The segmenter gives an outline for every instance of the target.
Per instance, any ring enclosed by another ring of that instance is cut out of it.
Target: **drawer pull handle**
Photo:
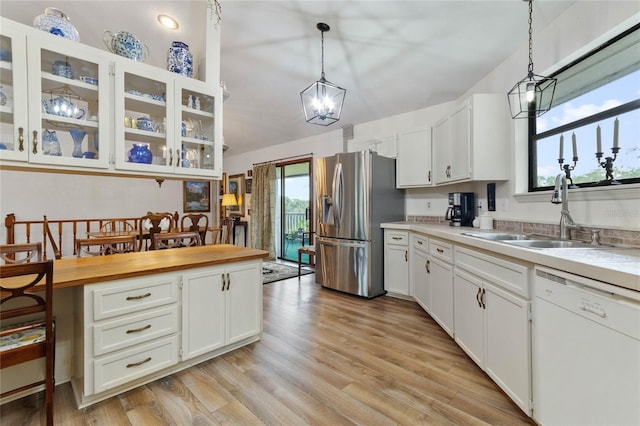
[[[485,292],[486,292],[484,288],[483,287],[480,299],[482,303],[482,308],[485,309],[486,309],[485,300],[484,295],[485,297]]]
[[[418,239],[417,244],[422,245],[423,243],[420,239],[419,241]]]
[[[482,309],[482,304],[480,300],[480,298],[481,290],[482,290],[479,286],[478,289],[476,296],[476,299],[480,309],[481,307]]]
[[[393,236],[392,239],[395,240],[402,240],[402,237]]]
[[[143,299],[151,296],[151,293],[146,293],[146,294],[135,296],[128,296],[126,299],[127,301]]]
[[[131,363],[126,365],[126,368],[129,368],[139,366],[150,361],[151,361],[152,358],[150,357],[147,358],[141,361],[135,363]]]
[[[425,264],[425,268],[428,274],[429,273],[430,275],[430,260],[427,260]]]
[[[32,143],[33,147],[32,152],[33,154],[37,154],[38,151],[37,148],[38,141],[37,136],[38,132],[34,130],[33,132],[33,136]]]
[[[436,251],[441,254],[445,253],[443,252],[445,251],[439,248],[437,248]]]
[[[221,291],[225,291],[226,279],[224,273],[222,275],[222,286]]]
[[[136,333],[146,330],[150,328],[151,328],[151,324],[147,324],[147,325],[137,329],[127,330],[126,332],[127,334]]]
[[[228,291],[230,288],[231,278],[230,280],[230,275],[228,272],[226,275],[227,285],[226,290]]]

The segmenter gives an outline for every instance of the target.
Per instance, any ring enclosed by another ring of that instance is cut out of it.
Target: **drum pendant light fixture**
[[[313,83],[300,93],[305,119],[308,123],[326,126],[339,121],[344,101],[346,90],[330,82],[325,79],[324,64],[324,33],[330,30],[329,25],[322,23],[318,23],[316,27],[321,31],[321,37],[322,67],[320,80]]]
[[[554,93],[557,80],[553,78],[537,75],[533,73],[532,47],[532,4],[533,0],[529,0],[529,17],[528,21],[529,27],[529,56],[528,73],[526,77],[517,83],[515,85],[508,94],[508,99],[511,112],[512,118],[524,118],[537,117],[545,113],[550,109]]]

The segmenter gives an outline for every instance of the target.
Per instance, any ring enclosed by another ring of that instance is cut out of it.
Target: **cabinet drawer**
[[[173,274],[168,274],[140,280],[132,283],[131,280],[101,284],[91,288],[93,304],[93,319],[96,321],[164,305],[177,302],[178,294],[178,276]]]
[[[424,253],[429,253],[429,239],[425,236],[414,234],[412,234],[410,239],[411,241],[411,245],[413,249]]]
[[[132,348],[132,349],[94,360],[94,392],[98,393],[114,387],[134,380],[176,364],[178,360],[178,336],[176,335],[164,339]]]
[[[446,243],[442,241],[434,239],[429,239],[429,253],[435,258],[437,258],[449,263],[453,263],[453,248],[452,244]]]
[[[385,230],[385,244],[392,245],[401,245],[408,246],[408,231]]]
[[[526,266],[464,248],[456,247],[455,251],[456,267],[464,269],[505,289],[528,299],[530,298],[529,282],[530,268]]]
[[[138,314],[134,314],[126,316],[120,319],[106,321],[94,326],[93,340],[94,356],[98,356],[110,352],[145,342],[172,334],[178,331],[179,318],[177,305],[167,307],[153,310]]]

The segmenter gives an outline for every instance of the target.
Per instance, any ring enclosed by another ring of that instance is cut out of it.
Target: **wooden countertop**
[[[127,278],[216,265],[221,265],[233,262],[261,259],[269,256],[266,251],[224,244],[164,250],[147,251],[103,256],[76,258],[77,257],[54,260],[54,289],[70,287]]]

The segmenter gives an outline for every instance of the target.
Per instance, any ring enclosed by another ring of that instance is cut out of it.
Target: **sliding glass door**
[[[276,165],[276,195],[277,199],[276,216],[276,236],[277,258],[297,262],[298,249],[302,244],[303,233],[311,231],[313,222],[311,199],[312,190],[311,179],[312,175],[311,164],[311,159],[305,159]],[[303,263],[309,263],[308,255],[303,255]],[[305,244],[309,244],[307,235],[305,235]]]

